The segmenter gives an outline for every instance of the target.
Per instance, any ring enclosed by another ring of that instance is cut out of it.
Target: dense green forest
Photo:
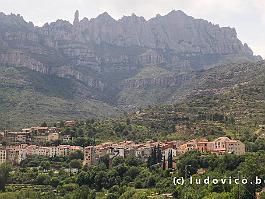
[[[113,160],[110,166],[107,156],[102,157],[97,165],[89,168],[85,167],[82,168],[79,157],[75,154],[68,158],[46,158],[35,156],[22,162],[22,168],[12,168],[12,173],[10,165],[4,164],[0,165],[0,189],[5,192],[0,193],[0,198],[6,199],[13,198],[69,198],[91,199],[95,198],[104,199],[129,199],[166,198],[166,194],[172,194],[173,197],[178,199],[187,198],[192,199],[196,198],[209,199],[215,198],[222,199],[230,199],[237,198],[239,193],[241,199],[249,199],[254,198],[256,192],[260,191],[264,185],[264,182],[260,184],[242,184],[238,185],[234,183],[229,184],[215,183],[211,181],[208,185],[200,184],[190,184],[190,175],[195,179],[199,179],[203,180],[208,177],[217,179],[228,178],[235,179],[239,177],[246,179],[250,182],[256,182],[256,176],[261,179],[265,178],[264,174],[265,154],[263,150],[256,153],[249,153],[244,156],[229,155],[219,156],[201,153],[193,151],[184,155],[177,159],[178,168],[174,171],[164,170],[160,167],[151,167],[144,163],[134,157],[128,157],[125,159],[118,157]],[[184,185],[173,185],[174,178],[180,178],[186,176],[186,180]],[[77,173],[64,170],[73,168],[79,169]],[[205,169],[205,174],[196,172],[201,168]]]

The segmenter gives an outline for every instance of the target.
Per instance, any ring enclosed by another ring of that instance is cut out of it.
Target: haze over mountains
[[[198,81],[203,81],[204,76],[196,75],[202,70],[207,74],[208,69],[223,64],[243,62],[255,62],[263,59],[258,56],[254,56],[252,50],[238,39],[235,29],[227,27],[220,27],[204,20],[191,17],[180,11],[173,11],[164,16],[158,15],[148,21],[135,15],[123,17],[119,20],[115,20],[105,12],[94,19],[85,18],[79,21],[79,14],[77,10],[73,24],[67,21],[59,20],[53,23],[38,27],[24,21],[20,15],[6,15],[0,12],[0,65],[1,73],[0,102],[2,122],[1,127],[8,127],[21,117],[30,124],[40,120],[62,119],[75,118],[73,119],[101,116],[109,116],[121,112],[114,107],[132,108],[152,104],[174,102],[184,98],[188,92],[194,79]]]

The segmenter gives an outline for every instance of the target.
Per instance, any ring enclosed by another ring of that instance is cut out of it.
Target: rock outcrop
[[[76,10],[74,18],[73,25],[75,26],[79,24],[79,12],[80,11]]]
[[[91,87],[103,91],[109,87],[119,88],[120,84],[124,84],[124,80],[137,73],[138,70],[147,65],[157,65],[175,73],[178,71],[186,72],[199,70],[226,61],[226,56],[242,57],[251,61],[257,60],[252,51],[247,44],[242,44],[238,38],[235,29],[226,27],[220,27],[201,19],[195,19],[187,15],[181,11],[173,11],[164,16],[159,15],[149,20],[134,15],[124,17],[119,20],[115,20],[106,12],[93,19],[85,18],[79,21],[79,12],[76,11],[74,20],[72,24],[67,21],[61,20],[39,27],[34,26],[31,22],[27,23],[20,15],[6,15],[0,12],[0,64],[22,66],[46,74],[54,74],[61,77],[74,78],[81,81]],[[155,85],[175,85],[177,80],[173,77],[163,77],[152,80],[142,80],[142,82],[128,83],[129,87],[133,85],[140,88],[150,84]]]

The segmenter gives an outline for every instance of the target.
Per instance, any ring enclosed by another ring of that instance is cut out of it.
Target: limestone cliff
[[[115,20],[106,12],[93,19],[85,18],[79,21],[79,12],[76,11],[73,24],[67,21],[61,20],[39,27],[34,26],[31,22],[25,22],[23,18],[19,15],[6,15],[0,12],[0,64],[22,66],[46,74],[54,74],[61,77],[74,78],[81,81],[90,87],[103,91],[107,89],[120,88],[127,84],[130,87],[134,85],[140,88],[146,85],[167,85],[165,86],[175,85],[178,80],[175,78],[179,72],[189,73],[190,71],[199,70],[227,61],[226,56],[232,56],[239,59],[243,58],[252,61],[260,59],[252,55],[254,54],[247,44],[243,44],[237,37],[235,29],[227,27],[220,27],[202,19],[196,19],[187,15],[181,11],[173,11],[164,16],[159,15],[149,20],[134,15],[126,16],[119,20]],[[154,79],[131,80],[127,81],[126,79],[131,77],[147,65],[156,65],[164,68],[173,73],[173,76],[165,76]]]

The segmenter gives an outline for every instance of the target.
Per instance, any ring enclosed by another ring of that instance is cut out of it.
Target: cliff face
[[[141,88],[151,86],[174,86],[183,80],[179,73],[187,73],[225,62],[227,56],[240,57],[251,61],[259,59],[253,56],[252,50],[238,39],[234,28],[223,28],[200,19],[195,19],[180,11],[173,11],[164,16],[158,15],[148,21],[135,15],[124,17],[119,20],[115,20],[105,12],[96,18],[89,20],[85,18],[79,21],[79,14],[77,10],[73,24],[62,20],[47,24],[42,27],[37,27],[30,23],[25,22],[20,15],[6,15],[0,12],[0,64],[25,67],[48,75],[52,74],[60,77],[73,78],[78,80],[90,87],[103,92],[115,88]],[[165,68],[173,75],[154,78],[144,78],[136,80],[127,80],[147,65],[154,65]]]
[[[75,19],[74,28],[76,31],[77,37],[83,41],[92,42],[99,44],[106,43],[118,46],[128,47],[129,46],[138,46],[146,48],[166,50],[172,50],[176,53],[180,53],[219,54],[242,54],[251,56],[252,52],[250,48],[242,44],[238,39],[235,29],[229,28],[221,28],[217,25],[214,25],[204,20],[192,18],[181,11],[173,11],[165,16],[157,16],[147,21],[142,17],[138,17],[134,15],[128,17],[124,17],[116,22],[113,18],[106,13],[103,13],[95,19],[88,20],[84,19],[80,23],[78,19]]]

